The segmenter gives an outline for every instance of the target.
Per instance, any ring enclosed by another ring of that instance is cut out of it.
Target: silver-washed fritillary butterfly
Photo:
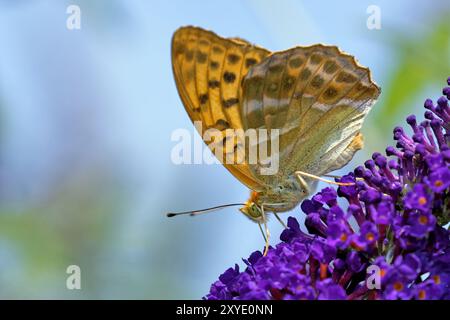
[[[266,212],[274,213],[287,211],[293,208],[314,189],[317,181],[307,174],[302,177],[299,172],[321,176],[346,165],[363,145],[363,138],[360,130],[365,117],[380,94],[380,88],[372,81],[369,69],[359,65],[353,57],[340,51],[337,47],[319,44],[305,47],[295,47],[281,52],[272,52],[237,38],[223,38],[212,32],[191,26],[179,28],[174,34],[172,41],[172,66],[178,91],[185,108],[192,121],[201,121],[203,128],[216,128],[225,134],[226,129],[279,129],[279,171],[272,175],[260,175],[260,165],[246,162],[232,164],[222,162],[229,171],[252,191],[250,198],[240,210],[248,217],[261,225],[266,223]],[[236,140],[233,151],[246,152]]]

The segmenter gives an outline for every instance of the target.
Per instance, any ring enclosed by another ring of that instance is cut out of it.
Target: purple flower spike
[[[318,300],[367,299],[414,299],[419,300],[450,299],[450,231],[444,227],[450,220],[450,111],[448,103],[450,87],[444,87],[442,96],[435,103],[429,99],[424,102],[426,120],[418,123],[416,116],[408,116],[407,123],[412,127],[413,135],[409,137],[401,127],[394,128],[394,138],[397,142],[397,148],[390,146],[386,148],[386,157],[379,153],[374,153],[371,159],[336,181],[350,183],[336,189],[326,188],[301,204],[302,211],[306,214],[305,225],[311,235],[302,231],[297,219],[288,217],[287,228],[280,234],[282,242],[268,250],[268,254],[263,258],[261,251],[256,251],[244,262],[245,268],[242,272],[238,265],[225,271],[213,285],[205,299],[241,299],[245,300],[256,299],[314,299]],[[368,269],[375,265],[379,272],[381,288],[370,289],[364,281],[369,279]],[[446,80],[450,86],[450,77]]]

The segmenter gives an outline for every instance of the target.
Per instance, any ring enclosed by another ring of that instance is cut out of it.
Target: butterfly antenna
[[[166,216],[169,217],[173,217],[181,215],[188,215],[193,216],[209,212],[214,211],[216,211],[227,207],[238,206],[245,206],[245,204],[239,203],[235,203],[233,204],[229,204],[216,206],[204,209],[191,211],[187,211],[174,213],[167,213]]]
[[[330,184],[341,186],[351,186],[355,184],[356,183],[351,182],[345,183],[341,182],[337,182],[330,180],[322,178],[318,176],[301,171],[296,171],[295,174],[307,177]],[[339,178],[336,176],[332,176],[337,178]]]

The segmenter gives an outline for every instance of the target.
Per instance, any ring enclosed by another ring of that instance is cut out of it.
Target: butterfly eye
[[[257,218],[261,217],[261,212],[259,208],[256,204],[253,203],[250,207],[249,214],[252,218]]]
[[[252,203],[247,203],[244,207],[240,209],[240,211],[250,218],[255,219],[257,219],[261,217],[262,216],[261,212],[259,208],[255,203],[251,202]]]

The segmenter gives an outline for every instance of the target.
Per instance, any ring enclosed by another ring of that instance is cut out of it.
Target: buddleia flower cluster
[[[266,257],[258,250],[244,260],[246,267],[241,271],[238,265],[225,271],[213,285],[204,299],[349,299],[414,299],[419,300],[450,299],[450,233],[448,229],[450,206],[449,188],[450,184],[450,77],[442,95],[435,103],[429,99],[425,101],[425,120],[419,123],[415,116],[409,116],[406,121],[413,131],[410,136],[400,127],[394,128],[394,139],[397,145],[387,147],[385,156],[377,152],[361,166],[341,178],[340,182],[353,183],[336,189],[326,188],[301,204],[302,211],[306,214],[305,223],[308,233],[302,231],[298,222],[293,216],[288,218],[288,228],[283,231],[280,237],[282,242],[270,248]]]

